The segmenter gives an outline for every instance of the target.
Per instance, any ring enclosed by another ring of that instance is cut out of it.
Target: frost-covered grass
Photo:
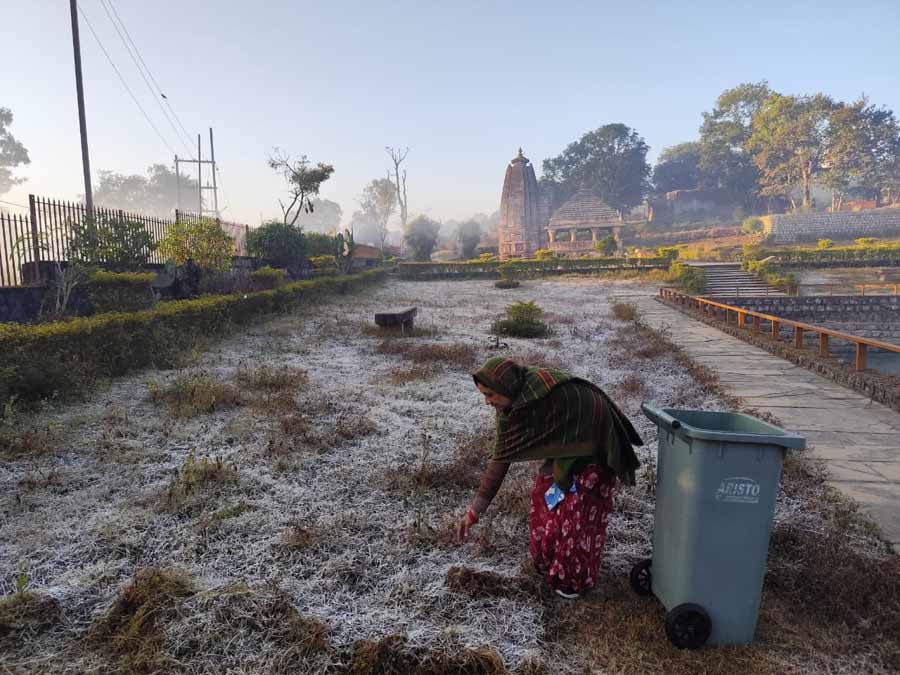
[[[654,292],[636,283],[563,278],[501,291],[490,282],[393,282],[260,325],[219,345],[180,371],[147,372],[119,380],[82,403],[53,407],[28,424],[52,430],[53,443],[32,456],[19,450],[0,453],[3,520],[0,530],[0,595],[13,594],[17,570],[26,569],[29,591],[58,602],[61,618],[49,626],[26,626],[0,635],[0,666],[13,672],[60,673],[130,672],[122,654],[99,639],[113,612],[132,611],[115,625],[130,626],[141,607],[122,600],[150,570],[178,570],[192,591],[171,595],[140,648],[149,648],[146,668],[188,673],[407,672],[418,662],[425,672],[494,672],[499,665],[520,672],[726,672],[734,666],[753,673],[854,672],[884,670],[883,655],[867,645],[810,656],[811,634],[839,630],[814,613],[795,625],[793,600],[803,564],[789,544],[833,527],[821,483],[801,470],[788,474],[776,517],[775,588],[766,593],[755,646],[681,654],[665,642],[662,610],[653,600],[639,599],[626,588],[631,565],[651,552],[656,429],[638,410],[642,399],[710,409],[725,407],[709,380],[624,320],[613,318],[610,308],[624,296]],[[610,525],[601,590],[574,604],[546,596],[530,567],[527,548],[527,515],[532,466],[518,465],[466,546],[453,543],[455,522],[468,503],[487,453],[493,417],[467,375],[473,363],[504,352],[527,362],[569,369],[609,390],[645,438],[638,486],[621,491]],[[554,332],[547,339],[490,338],[490,325],[513,300],[537,300]],[[197,378],[238,389],[227,405],[196,406],[209,412],[177,415],[154,399],[171,390],[189,398]],[[370,327],[374,311],[419,307],[414,337],[386,337]],[[846,510],[850,542],[865,560],[879,560],[876,546]]]

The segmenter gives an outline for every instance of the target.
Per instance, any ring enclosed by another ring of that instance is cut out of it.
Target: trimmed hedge
[[[519,277],[543,276],[572,273],[591,273],[604,271],[661,268],[667,268],[669,263],[668,259],[659,257],[649,258],[625,257],[627,258],[547,258],[542,260],[526,259],[516,259],[504,261],[474,261],[438,263],[431,262],[413,263],[400,263],[397,268],[402,279],[413,280],[443,278],[458,279],[481,278],[499,278],[502,271],[507,271]]]
[[[867,263],[874,265],[893,265],[900,264],[900,245],[893,243],[872,243],[863,245],[831,247],[826,249],[808,248],[767,249],[760,253],[761,257],[775,256],[780,264],[788,265],[848,263],[852,264]]]
[[[35,400],[59,393],[71,393],[99,378],[122,375],[136,369],[153,366],[164,367],[173,365],[182,351],[192,346],[197,336],[212,337],[225,336],[236,326],[245,325],[262,316],[290,311],[304,303],[332,293],[343,293],[368,286],[384,278],[385,270],[374,270],[358,274],[294,282],[277,288],[253,293],[212,296],[164,303],[151,310],[130,313],[120,312],[40,325],[0,324],[0,406],[14,395],[23,400]]]
[[[137,312],[152,308],[155,301],[151,284],[156,277],[155,273],[119,273],[100,270],[92,273],[88,281],[85,285],[90,314],[100,314],[114,311],[123,312]]]

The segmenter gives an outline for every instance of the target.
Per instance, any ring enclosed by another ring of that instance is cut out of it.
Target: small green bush
[[[542,321],[543,311],[533,300],[526,302],[517,302],[508,306],[506,310],[506,318],[496,320],[491,327],[491,332],[495,335],[526,338],[538,338],[545,337],[551,333],[550,328]]]
[[[764,229],[764,223],[760,218],[754,217],[750,217],[745,219],[744,219],[741,225],[741,229],[743,233],[751,236],[762,233]]]
[[[535,255],[534,257],[538,260],[543,260],[557,257],[556,256],[556,252],[550,249],[539,249],[535,251]]]
[[[703,293],[706,289],[705,277],[702,271],[695,267],[691,267],[674,261],[670,267],[670,273],[674,276],[676,283],[680,285],[686,292],[693,294],[698,294]]]
[[[855,240],[856,244],[861,247],[866,247],[877,246],[879,243],[879,239],[874,237],[862,237]]]
[[[835,245],[832,239],[825,238],[823,239],[819,239],[817,243],[817,248],[820,250],[826,250],[831,248]]]
[[[283,269],[277,269],[270,266],[265,266],[250,273],[250,277],[254,290],[266,290],[276,288],[281,286],[285,283],[286,271]]]

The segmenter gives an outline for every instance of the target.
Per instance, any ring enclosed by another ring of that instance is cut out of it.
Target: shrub
[[[165,259],[174,261],[177,266],[184,266],[190,259],[203,271],[223,271],[229,269],[234,251],[234,240],[224,232],[215,220],[207,219],[200,219],[192,222],[178,222],[170,226],[165,238],[159,243],[159,252]]]
[[[819,239],[817,243],[817,248],[820,250],[824,250],[832,248],[834,245],[833,239],[824,238],[826,239]]]
[[[741,229],[743,233],[752,236],[763,232],[764,228],[763,222],[760,218],[754,217],[750,217],[745,219],[744,219],[741,225]]]
[[[118,376],[143,367],[171,365],[178,353],[195,345],[198,334],[208,338],[226,335],[238,325],[245,325],[262,316],[290,311],[307,301],[329,293],[343,293],[355,288],[364,288],[385,276],[384,270],[373,270],[348,277],[338,276],[290,283],[275,289],[239,295],[211,296],[165,303],[147,311],[127,313],[120,312],[39,325],[0,324],[0,405],[16,394],[23,399],[45,398],[57,393],[69,393],[79,390],[97,378]]]
[[[872,237],[862,237],[855,240],[856,244],[861,247],[866,247],[875,246],[879,244],[879,239]]]
[[[306,249],[305,239],[301,229],[280,221],[270,221],[249,232],[247,239],[247,250],[250,255],[269,261],[279,267],[288,267],[297,264],[303,260]]]
[[[594,249],[598,251],[603,255],[608,256],[614,255],[618,249],[618,242],[613,234],[607,234],[594,244]]]
[[[516,302],[506,308],[506,319],[499,319],[492,324],[491,332],[497,335],[527,338],[535,338],[546,337],[551,332],[548,326],[542,321],[543,311],[533,300],[526,302]]]
[[[611,307],[611,313],[618,320],[631,322],[637,320],[638,312],[636,307],[633,303],[616,302]]]
[[[152,273],[118,273],[99,270],[91,274],[85,286],[92,314],[120,311],[124,312],[142,311],[151,308],[155,301],[151,285],[156,275]]]
[[[673,262],[670,268],[670,272],[675,278],[676,282],[688,293],[697,294],[704,292],[706,288],[705,278],[703,272],[698,268],[685,265],[677,262]]]
[[[419,216],[407,224],[404,239],[411,251],[416,261],[429,261],[432,253],[437,243],[440,224],[424,216]]]
[[[146,265],[150,255],[156,250],[157,246],[150,234],[142,223],[115,218],[104,215],[81,222],[73,222],[67,257],[70,262],[76,262],[92,268],[99,267],[121,272],[137,272]]]
[[[679,256],[679,250],[680,250],[678,246],[663,246],[656,249],[657,256],[671,261],[677,259]]]
[[[276,269],[270,266],[265,266],[250,273],[251,282],[254,290],[266,290],[276,288],[283,285],[285,282],[286,271],[283,269]]]
[[[317,255],[319,256],[314,256],[309,259],[314,268],[319,269],[333,267],[336,265],[336,259],[334,255]]]
[[[538,260],[542,260],[554,258],[556,257],[556,252],[550,249],[538,249],[535,253],[535,258]]]

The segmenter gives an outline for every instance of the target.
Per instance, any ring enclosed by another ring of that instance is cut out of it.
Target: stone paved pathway
[[[672,340],[683,347],[692,358],[718,372],[722,382],[730,394],[741,397],[749,407],[769,412],[782,421],[785,428],[806,437],[810,456],[826,463],[831,484],[860,503],[863,509],[878,523],[886,540],[900,553],[900,414],[853,391],[687,316],[647,296],[629,298],[639,307],[646,322],[653,327],[667,326]]]

